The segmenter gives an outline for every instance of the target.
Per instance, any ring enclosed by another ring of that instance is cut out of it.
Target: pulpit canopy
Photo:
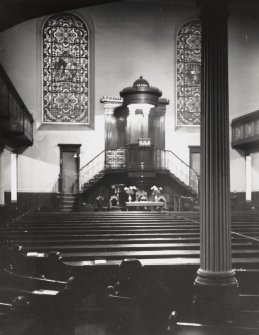
[[[161,97],[162,93],[158,88],[150,86],[147,80],[140,76],[141,77],[134,82],[132,87],[127,87],[123,89],[120,93],[120,95],[123,99],[123,106],[127,106],[131,112],[131,110],[137,111],[135,110],[139,109],[145,111],[145,110],[149,111],[152,107],[158,106],[159,101],[159,97]]]

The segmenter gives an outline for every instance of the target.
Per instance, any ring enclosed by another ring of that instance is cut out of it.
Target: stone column
[[[0,147],[0,206],[4,206],[5,204],[4,187],[4,178],[3,171],[4,173],[3,168],[3,152],[4,148],[2,147]]]
[[[17,175],[17,153],[11,153],[11,202],[16,203],[17,201],[17,184],[18,180]]]
[[[158,149],[165,149],[165,119],[166,107],[169,103],[169,100],[160,97],[159,101],[159,105],[156,107],[151,109],[149,117],[149,135],[151,139],[151,143],[156,145]]]
[[[149,116],[150,110],[148,109],[143,109],[143,130],[142,137],[144,138],[148,138],[150,137],[149,132],[149,126],[148,128],[149,122]]]
[[[149,104],[140,106],[140,108],[137,108],[136,104],[133,104],[128,106],[129,111],[129,115],[127,121],[128,144],[138,143],[139,138],[149,138],[149,118],[150,108]]]
[[[200,201],[201,205],[200,268],[195,282],[194,315],[195,320],[204,323],[225,323],[231,318],[232,309],[237,295],[237,284],[232,267],[231,242],[230,219],[230,203],[229,132],[228,93],[228,28],[227,24],[228,12],[225,1],[205,0],[202,5],[201,17],[202,25],[202,47],[201,92],[201,194]]]
[[[247,202],[251,202],[252,198],[252,167],[251,156],[252,155],[248,154],[245,156],[246,164],[246,200]]]
[[[126,139],[127,137],[126,144],[130,144],[137,143],[139,137],[139,133],[141,129],[141,124],[140,122],[136,122],[135,110],[131,109],[129,109],[129,114],[127,118]]]

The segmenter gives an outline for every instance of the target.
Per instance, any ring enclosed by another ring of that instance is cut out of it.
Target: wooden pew
[[[0,324],[0,332],[3,328],[4,334],[21,335],[35,334],[40,335],[74,335],[74,317],[75,307],[80,303],[82,296],[79,292],[75,278],[71,278],[65,282],[52,280],[43,278],[31,277],[27,277],[23,275],[19,275],[5,271],[0,271],[0,307],[5,305],[5,312],[2,318],[2,324]]]
[[[143,335],[162,334],[166,331],[167,319],[170,308],[171,298],[168,289],[160,281],[155,281],[150,278],[148,282],[144,281],[142,263],[135,259],[128,259],[121,262],[118,279],[114,285],[107,288],[107,318],[106,322],[107,330],[107,334],[134,335]]]
[[[58,280],[67,280],[72,274],[72,269],[65,265],[59,252],[55,251],[51,251],[47,253],[43,253],[33,252],[27,258],[27,251],[24,255],[22,246],[15,245],[8,248],[2,248],[0,252],[1,258],[1,269],[5,269],[11,272],[19,274],[23,274],[27,276],[37,277],[41,276]]]
[[[223,335],[258,335],[258,329],[253,327],[248,327],[250,326],[244,327],[227,325],[217,326],[204,324],[200,324],[189,322],[178,322],[174,324],[176,325],[172,325],[168,327],[167,335]]]
[[[199,224],[198,220],[199,212],[187,212],[181,214],[189,217],[184,217],[179,213],[151,213],[133,212],[99,213],[40,213],[35,216],[29,216],[22,219],[20,223],[8,227],[10,240],[23,246],[22,251],[27,254],[37,253],[46,255],[57,250],[66,264],[81,266],[101,261],[106,265],[121,261],[125,258],[137,258],[146,262],[150,259],[150,264],[159,260],[167,265],[169,259],[173,265],[180,257],[185,265],[187,259],[195,265],[199,260]],[[232,222],[237,232],[232,234],[233,260],[235,266],[244,262],[256,263],[259,259],[258,255],[259,246],[247,239],[243,233],[249,232],[253,237],[259,235],[259,230],[254,219],[259,216],[252,213],[248,218],[254,221],[250,225],[236,222]],[[54,265],[48,276],[59,267]],[[234,215],[233,219],[239,219],[239,215]],[[44,262],[40,262],[42,268]],[[243,220],[245,215],[240,216]]]

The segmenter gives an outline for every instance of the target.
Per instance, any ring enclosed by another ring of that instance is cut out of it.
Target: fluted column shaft
[[[104,106],[105,126],[104,132],[105,134],[105,149],[114,149],[124,147],[126,143],[126,123],[123,117],[115,117],[115,111],[122,106],[122,99],[114,97],[103,97],[101,100]]]
[[[252,167],[251,154],[247,154],[245,157],[246,165],[246,200],[247,202],[251,202],[252,198]]]
[[[202,29],[201,107],[201,177],[200,196],[201,216],[200,267],[195,283],[197,291],[194,301],[204,313],[199,312],[199,317],[204,314],[210,322],[214,317],[219,321],[225,317],[234,296],[232,288],[236,288],[237,283],[232,268],[230,214],[230,200],[229,138],[228,86],[228,28],[227,23],[228,13],[225,0],[215,1],[204,0],[201,13]],[[214,312],[217,305],[217,313]]]
[[[0,146],[0,206],[4,206],[5,204],[4,187],[4,179],[3,162],[3,152],[4,148]]]
[[[202,22],[202,71],[201,76],[202,80],[201,151],[201,253],[200,272],[205,271],[212,274],[232,272],[231,253],[230,212],[229,194],[230,188],[229,165],[229,124],[228,101],[228,59],[227,18],[228,14],[224,5],[211,6],[211,5],[204,5],[201,16]]]
[[[17,153],[11,153],[11,202],[17,202],[17,186],[18,182],[17,171],[17,157],[18,157]]]

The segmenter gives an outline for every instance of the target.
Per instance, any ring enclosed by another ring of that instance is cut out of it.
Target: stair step
[[[76,211],[76,208],[72,207],[62,207],[61,206],[60,211],[68,211],[66,210],[71,211]]]
[[[61,207],[59,208],[72,208],[76,207],[75,204],[63,204],[59,206]]]
[[[76,211],[77,207],[78,199],[78,194],[70,193],[64,193],[66,194],[62,194],[60,200],[60,208],[59,206],[60,212],[72,212]]]

